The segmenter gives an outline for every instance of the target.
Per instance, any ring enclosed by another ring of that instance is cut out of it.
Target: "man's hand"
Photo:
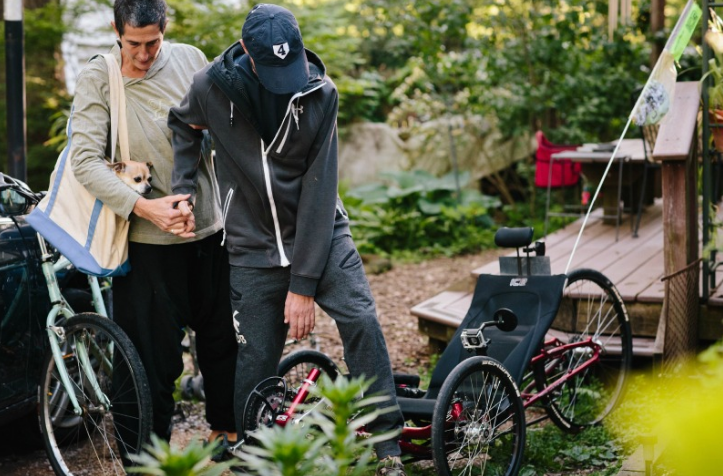
[[[289,334],[292,339],[301,339],[306,337],[313,331],[315,324],[315,317],[314,298],[310,296],[299,295],[292,292],[288,292],[285,304],[284,318],[284,323],[289,324]]]
[[[186,238],[194,237],[195,233],[192,232],[195,230],[195,217],[192,212],[193,206],[188,201],[184,200],[179,202],[177,207],[181,212],[182,216],[186,218],[184,229],[177,235]]]
[[[136,215],[151,222],[163,231],[185,237],[188,237],[190,232],[195,228],[195,221],[188,205],[189,194],[183,195],[176,195],[153,199],[148,199],[141,197],[137,200],[134,206],[133,211]],[[184,215],[184,211],[173,207],[175,202],[186,202],[186,209],[189,214]],[[190,236],[194,236],[191,232]]]

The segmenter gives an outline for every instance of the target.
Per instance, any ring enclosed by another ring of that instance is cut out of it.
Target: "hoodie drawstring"
[[[291,112],[293,116],[298,130],[300,129],[299,124],[299,114],[304,112],[303,111],[303,106],[299,105],[300,101],[300,97],[296,98],[296,104],[295,106],[292,102],[291,108]]]
[[[229,123],[230,121],[230,126],[233,126],[233,119],[234,105],[232,101],[230,101],[230,116]]]

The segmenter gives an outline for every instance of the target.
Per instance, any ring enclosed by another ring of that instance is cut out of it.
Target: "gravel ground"
[[[439,258],[413,264],[395,264],[390,270],[380,274],[369,274],[369,281],[376,299],[379,317],[388,346],[394,372],[416,373],[429,364],[429,351],[426,337],[417,331],[417,319],[409,313],[410,308],[456,282],[468,276],[470,271],[496,258],[500,252],[488,251],[477,255],[449,258]],[[53,476],[46,458],[44,450],[32,449],[24,445],[13,444],[14,440],[5,428],[5,434],[0,436],[0,476]],[[180,402],[172,443],[183,445],[193,438],[206,436],[208,429],[203,418],[203,403]],[[342,363],[342,348],[338,333],[332,320],[322,312],[318,310],[316,331],[319,349],[329,355],[338,363]],[[307,341],[290,347],[289,352],[297,347],[310,346]],[[25,421],[21,424],[28,427],[33,422]]]

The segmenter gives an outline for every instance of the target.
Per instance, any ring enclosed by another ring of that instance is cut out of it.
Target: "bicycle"
[[[575,433],[598,423],[613,410],[623,396],[632,357],[632,340],[627,311],[614,285],[599,272],[587,269],[573,271],[568,275],[552,275],[543,242],[532,245],[532,228],[504,229],[497,231],[495,242],[499,247],[517,248],[517,257],[500,258],[501,275],[481,275],[478,279],[470,309],[438,361],[426,390],[421,389],[419,375],[396,375],[397,399],[407,423],[398,438],[402,452],[409,460],[432,460],[439,475],[463,474],[517,474],[523,458],[527,424],[525,410],[536,404],[542,405],[550,419],[564,431]],[[260,382],[247,402],[244,417],[249,432],[261,426],[298,424],[310,410],[299,410],[303,403],[323,404],[309,400],[309,390],[323,372],[333,378],[341,373],[332,359],[322,353],[306,349],[289,354],[279,365],[279,376]],[[520,256],[520,248],[527,256]]]
[[[135,348],[122,329],[108,317],[103,296],[110,286],[106,281],[102,285],[96,277],[88,276],[88,283],[95,312],[75,313],[58,286],[57,273],[72,265],[67,259],[55,252],[40,234],[35,233],[41,261],[41,266],[51,303],[51,308],[46,321],[46,329],[50,345],[42,366],[38,395],[40,427],[48,458],[55,473],[60,476],[83,474],[103,475],[108,474],[125,474],[124,467],[129,464],[128,455],[140,452],[141,447],[150,437],[151,415],[151,398],[145,371]],[[4,216],[15,218],[23,215],[42,198],[43,193],[34,193],[24,183],[0,173],[0,212]]]

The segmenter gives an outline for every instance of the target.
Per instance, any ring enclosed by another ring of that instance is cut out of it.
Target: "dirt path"
[[[376,299],[379,316],[395,372],[416,373],[428,364],[429,354],[426,337],[417,332],[417,319],[408,312],[413,306],[469,275],[470,271],[496,258],[498,251],[489,251],[476,255],[452,258],[439,258],[415,264],[398,264],[385,273],[369,276],[369,281]],[[44,451],[29,449],[25,446],[13,445],[11,436],[6,444],[0,444],[0,476],[53,476]],[[207,428],[203,419],[203,404],[194,405],[184,402],[181,406],[184,416],[178,416],[172,442],[182,446],[192,438],[206,435]],[[342,363],[342,347],[334,322],[319,310],[317,317],[317,331],[320,350],[328,354],[338,363]],[[308,346],[307,342],[296,346]],[[22,425],[31,425],[29,421]]]

